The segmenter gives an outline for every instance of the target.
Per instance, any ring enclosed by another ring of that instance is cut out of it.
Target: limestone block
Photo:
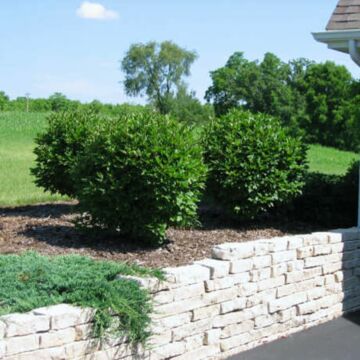
[[[246,307],[252,307],[257,305],[260,304],[268,302],[276,298],[276,289],[267,289],[269,290],[262,291],[248,297],[247,296]]]
[[[332,254],[333,253],[340,253],[344,251],[345,245],[343,242],[338,242],[340,243],[331,244],[330,246]]]
[[[162,286],[160,281],[158,278],[144,277],[118,274],[116,278],[119,280],[122,280],[133,281],[137,283],[142,287],[146,288],[150,293],[153,293],[162,290]]]
[[[325,232],[316,232],[309,235],[306,235],[304,238],[304,244],[305,246],[310,245],[324,245],[329,243],[330,235],[329,233]]]
[[[297,311],[296,307],[293,307],[291,308],[279,311],[277,314],[278,318],[278,321],[281,323],[285,323],[296,317]]]
[[[314,256],[325,255],[327,255],[331,253],[332,251],[331,247],[327,244],[328,245],[315,245],[314,248]]]
[[[220,343],[221,329],[213,329],[205,332],[204,341],[204,345],[215,345]]]
[[[324,275],[334,273],[342,269],[342,262],[336,262],[334,263],[328,263],[324,264],[323,269],[323,273]]]
[[[273,253],[274,252],[281,252],[287,250],[288,246],[288,237],[274,237],[274,238],[267,240],[262,240],[262,242],[268,245],[269,252]]]
[[[289,250],[287,251],[277,252],[273,254],[272,255],[272,264],[275,265],[277,264],[286,262],[296,260],[296,250]]]
[[[204,342],[204,334],[196,334],[198,335],[191,336],[187,338],[184,339],[186,352],[191,352],[203,346]]]
[[[188,312],[194,309],[199,308],[204,306],[204,303],[201,297],[197,297],[199,298],[192,298],[179,301],[171,303],[158,306],[157,305],[156,312],[156,316],[157,318],[164,317],[168,317],[172,315],[180,314]]]
[[[173,341],[178,341],[190,336],[203,333],[208,330],[212,328],[212,320],[210,319],[204,319],[195,322],[191,322],[191,323],[174,329],[173,332]]]
[[[206,267],[199,265],[189,265],[185,266],[171,268],[165,268],[164,271],[167,275],[169,279],[177,284],[187,285],[201,282],[210,279],[210,269]]]
[[[210,269],[210,275],[211,279],[221,278],[227,276],[228,276],[230,269],[230,263],[227,261],[218,260],[212,259],[206,259],[199,261],[195,262],[195,264],[203,266]]]
[[[244,297],[240,297],[226,302],[221,303],[220,306],[220,314],[224,314],[238,310],[244,309],[246,306],[246,298]]]
[[[259,305],[239,311],[217,316],[213,320],[213,328],[221,328],[229,325],[236,324],[240,323],[247,320],[250,320],[267,313],[267,306],[264,304],[259,304]]]
[[[174,328],[190,323],[192,319],[192,315],[191,311],[186,313],[180,314],[167,317],[165,317],[157,319],[153,319],[152,330],[152,332],[157,333],[161,333],[167,329],[171,329]]]
[[[292,236],[288,238],[288,250],[292,250],[300,248],[303,246],[303,238],[298,236]]]
[[[154,303],[154,304],[158,305],[167,304],[173,301],[174,300],[173,293],[172,291],[168,290],[164,291],[157,292],[153,297]]]
[[[274,278],[263,280],[258,282],[258,290],[261,291],[277,287],[281,286],[285,284],[285,276],[283,275],[276,278]]]
[[[297,305],[307,301],[307,296],[306,292],[300,292],[302,293],[298,293],[294,294],[274,300],[269,303],[269,312],[272,313],[290,308],[295,305]]]
[[[274,277],[278,277],[288,272],[288,264],[286,263],[280,263],[271,267],[271,276]]]
[[[263,315],[256,318],[255,319],[255,329],[268,327],[269,326],[275,323],[276,320],[275,317],[274,317],[270,315]]]
[[[328,262],[326,262],[327,258],[324,256],[318,256],[316,257],[309,257],[304,259],[305,263],[304,267],[306,268],[310,268],[315,267],[322,266]]]
[[[16,355],[10,357],[6,357],[6,360],[62,360],[66,359],[66,356],[65,351],[63,347],[59,347],[55,348],[52,348],[32,351]]]
[[[0,321],[0,340],[1,340],[5,337],[6,325],[1,319]]]
[[[247,320],[237,324],[233,324],[223,327],[221,331],[221,337],[222,339],[232,337],[240,334],[249,332],[254,329],[254,320]]]
[[[260,280],[265,280],[270,278],[272,274],[271,269],[270,267],[266,268],[263,268],[258,270],[254,270],[250,271],[250,281],[255,282],[262,281]]]
[[[225,289],[204,294],[203,298],[202,299],[202,306],[200,307],[213,305],[217,304],[236,298],[238,294],[238,289],[237,287],[233,287],[231,288]]]
[[[210,345],[208,346],[204,346],[191,352],[186,353],[182,355],[172,358],[172,360],[199,360],[212,358],[216,355],[220,353],[220,349],[218,345]]]
[[[192,321],[196,321],[204,319],[208,319],[214,317],[220,313],[220,304],[216,304],[216,305],[209,306],[193,310],[192,314]]]
[[[309,302],[308,302],[298,305],[297,306],[298,315],[304,315],[311,314],[317,311],[321,308],[321,305],[319,301],[311,301]]]
[[[203,282],[198,283],[185,286],[180,287],[172,290],[171,291],[173,295],[173,298],[175,302],[187,299],[198,297],[201,295],[205,293],[205,287]]]
[[[156,334],[151,336],[149,340],[149,346],[152,347],[158,346],[165,345],[172,342],[172,330],[167,330],[169,331],[165,331],[160,334]]]
[[[240,284],[238,287],[238,295],[241,296],[250,296],[258,292],[258,284],[256,283],[246,283],[244,284]]]
[[[60,346],[70,343],[76,340],[76,333],[75,328],[71,327],[66,329],[55,331],[47,332],[40,335],[39,339],[39,344],[41,349]]]
[[[326,294],[326,289],[323,287],[316,287],[316,288],[309,290],[307,293],[309,300],[313,300],[321,298],[325,296]]]
[[[259,269],[266,268],[270,266],[271,266],[271,260],[272,260],[270,255],[265,255],[263,256],[256,256],[252,259],[253,261],[253,268],[255,269]]]
[[[39,339],[38,335],[36,335],[32,334],[32,335],[21,336],[4,339],[3,342],[5,345],[6,351],[6,355],[12,355],[30,351],[37,350],[39,347]]]
[[[50,316],[36,316],[30,313],[25,313],[23,314],[12,314],[3,316],[0,318],[4,326],[6,326],[6,337],[20,336],[32,334],[42,331],[48,331],[50,328]]]
[[[287,284],[296,282],[300,282],[306,280],[319,276],[322,274],[322,267],[313,267],[315,268],[306,269],[303,271],[297,271],[291,272],[286,274],[286,282]]]
[[[314,247],[312,246],[307,246],[305,247],[299,248],[295,251],[297,251],[297,259],[305,259],[314,255]]]
[[[254,242],[248,242],[246,243],[227,243],[220,245],[215,246],[212,250],[212,254],[213,258],[223,260],[237,260],[244,259],[252,257],[255,253]]]
[[[230,273],[233,274],[241,273],[246,272],[252,269],[253,265],[253,263],[252,259],[243,259],[241,260],[235,260],[230,262]]]
[[[205,288],[207,292],[217,291],[220,290],[232,287],[234,286],[234,281],[232,277],[223,277],[225,278],[220,278],[212,280],[205,281]]]
[[[334,276],[335,277],[335,281],[338,283],[341,283],[344,279],[344,275],[342,271],[337,271],[339,272],[336,272]]]
[[[262,240],[257,240],[259,241],[255,241],[255,246],[254,244],[255,252],[255,256],[261,256],[269,254],[269,244]]]
[[[93,337],[94,333],[93,332],[94,328],[92,323],[87,323],[89,324],[84,324],[75,326],[75,330],[76,336],[75,340],[77,341],[81,340],[85,340]]]
[[[250,333],[244,333],[233,337],[221,340],[220,346],[222,351],[224,352],[236,347],[249,343],[252,339]]]
[[[315,279],[311,279],[298,283],[294,283],[285,285],[278,288],[277,289],[277,298],[279,298],[293,294],[298,292],[302,292],[315,288],[317,284],[317,280]]]
[[[234,285],[236,285],[246,283],[250,281],[250,272],[243,272],[245,273],[240,273],[231,275],[229,276],[233,281]]]
[[[185,353],[186,349],[185,344],[182,340],[182,342],[178,342],[170,343],[166,345],[159,347],[157,347],[151,351],[151,360],[161,360],[171,358]]]
[[[101,342],[97,339],[89,339],[91,340],[77,341],[63,346],[64,349],[66,354],[66,359],[75,359],[75,358],[84,356],[84,355],[98,351],[100,348]],[[128,352],[124,352],[124,356],[126,356],[130,354]]]
[[[287,263],[287,270],[288,272],[299,271],[303,271],[304,267],[304,261],[302,260],[296,260]]]
[[[86,323],[90,322],[92,320],[96,310],[89,308],[80,308],[65,304],[57,305],[41,308],[34,310],[32,313],[38,316],[40,315],[50,317],[51,329],[56,330],[65,328]]]

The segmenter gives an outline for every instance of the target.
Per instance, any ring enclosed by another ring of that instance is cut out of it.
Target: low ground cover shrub
[[[234,110],[222,117],[215,119],[206,133],[204,141],[205,147],[205,162],[209,168],[208,183],[209,194],[230,213],[241,219],[250,219],[268,210],[278,204],[288,201],[300,193],[304,182],[304,176],[306,168],[306,148],[299,138],[289,136],[277,120],[267,115]]]
[[[38,135],[35,141],[36,145],[34,152],[36,156],[36,166],[31,170],[35,178],[36,185],[37,185],[52,193],[58,193],[62,195],[75,196],[74,180],[71,176],[71,172],[76,156],[82,151],[89,136],[96,128],[100,124],[106,120],[102,117],[92,112],[86,111],[71,111],[69,112],[52,113],[48,118],[48,126],[45,132]]]
[[[150,321],[149,315],[152,307],[148,293],[133,281],[115,279],[118,274],[126,275],[151,276],[162,278],[162,273],[158,270],[152,270],[132,265],[107,261],[96,261],[89,258],[74,255],[68,256],[48,257],[32,252],[19,255],[0,255],[0,315],[18,312],[26,312],[39,307],[65,303],[83,307],[91,307],[96,309],[94,320],[94,334],[101,337],[112,324],[112,314],[118,315],[119,321],[115,332],[123,335],[127,335],[132,342],[144,342],[149,335],[148,328]]]
[[[192,129],[168,117],[150,111],[146,111],[140,114],[123,116],[119,121],[108,122],[92,140],[88,142],[84,151],[78,157],[71,176],[77,179],[76,195],[80,202],[80,209],[89,216],[82,217],[82,224],[124,234],[127,238],[136,239],[154,245],[160,245],[165,239],[165,231],[170,225],[187,226],[196,222],[197,206],[205,181],[206,170],[202,158],[202,147]]]

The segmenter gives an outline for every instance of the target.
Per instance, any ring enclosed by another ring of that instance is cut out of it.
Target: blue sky
[[[332,60],[347,67],[358,78],[358,69],[346,55],[329,50],[325,45],[315,42],[310,34],[313,30],[322,32],[338,0],[220,0],[91,0],[92,4],[81,0],[2,0],[0,6],[0,88],[12,97],[21,96],[28,92],[34,97],[46,97],[58,90],[71,98],[87,102],[95,99],[113,103],[138,101],[125,96],[121,84],[122,74],[119,69],[119,61],[132,43],[139,42],[171,40],[186,48],[197,51],[199,57],[192,69],[192,75],[188,80],[189,88],[195,90],[198,97],[203,98],[205,91],[210,84],[209,72],[224,65],[229,56],[236,51],[243,51],[248,59],[262,58],[265,52],[273,52],[285,61],[302,56],[318,61]]]

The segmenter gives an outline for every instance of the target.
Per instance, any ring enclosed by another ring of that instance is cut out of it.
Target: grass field
[[[318,172],[326,174],[332,174],[341,175],[345,174],[350,164],[355,160],[359,159],[360,155],[356,154],[352,152],[342,151],[332,148],[322,146],[318,145],[311,145],[308,154],[308,158],[310,171],[314,172]]]
[[[33,148],[35,135],[46,128],[46,114],[38,113],[0,113],[0,206],[9,206],[24,205],[42,202],[61,200],[63,198],[46,193],[41,189],[35,186],[30,170],[34,162]],[[310,170],[328,174],[344,174],[350,163],[360,157],[354,153],[341,151],[331,148],[314,145],[310,147],[308,155]]]
[[[11,206],[35,203],[49,201],[60,200],[61,196],[53,196],[36,187],[31,176],[30,171],[34,161],[33,149],[34,145],[34,138],[38,132],[43,131],[46,126],[46,115],[33,113],[0,113],[0,206]]]

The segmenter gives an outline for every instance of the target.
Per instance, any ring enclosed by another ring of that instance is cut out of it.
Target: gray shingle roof
[[[341,30],[360,29],[360,0],[340,0],[325,30]]]

